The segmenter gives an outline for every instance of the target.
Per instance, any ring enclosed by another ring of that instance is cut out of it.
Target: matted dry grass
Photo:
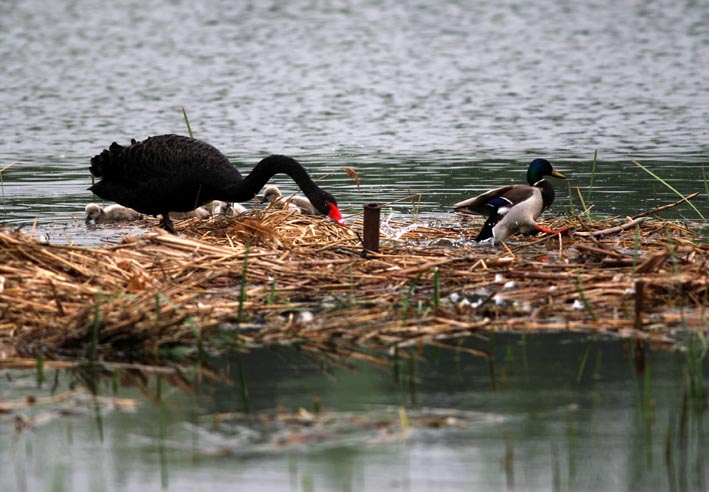
[[[356,356],[378,361],[392,348],[423,344],[458,347],[456,339],[495,330],[539,331],[554,330],[613,333],[671,344],[674,328],[707,329],[709,245],[683,224],[651,219],[614,233],[596,233],[628,220],[585,221],[561,218],[549,226],[575,228],[565,236],[520,238],[507,246],[482,247],[471,241],[479,227],[451,219],[449,226],[431,227],[402,223],[387,223],[383,229],[398,240],[382,238],[381,253],[362,256],[357,222],[352,229],[340,227],[328,220],[275,211],[266,215],[254,211],[234,218],[195,219],[178,223],[179,237],[154,230],[138,238],[127,238],[122,244],[93,248],[42,244],[25,234],[0,229],[0,363],[10,364],[41,354],[45,360],[59,360],[88,353],[101,360],[143,360],[165,348],[186,345],[212,349],[287,344],[325,356]]]

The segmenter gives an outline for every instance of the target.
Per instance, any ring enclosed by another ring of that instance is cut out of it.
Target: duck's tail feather
[[[475,241],[479,242],[494,237],[493,233],[493,229],[497,222],[498,218],[494,215],[486,220],[481,230],[475,239]]]

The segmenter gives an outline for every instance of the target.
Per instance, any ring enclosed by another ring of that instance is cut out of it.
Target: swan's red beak
[[[342,217],[341,213],[337,205],[332,202],[326,202],[329,208],[328,216],[334,221],[338,224],[342,226],[349,226],[346,222]]]

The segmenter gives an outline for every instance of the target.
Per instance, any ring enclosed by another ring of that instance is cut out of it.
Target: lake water
[[[421,218],[458,222],[449,212],[450,204],[494,186],[523,182],[529,160],[547,156],[569,179],[555,182],[558,200],[548,214],[561,214],[578,201],[577,186],[599,214],[630,215],[676,200],[676,195],[631,162],[637,159],[684,194],[703,192],[693,203],[709,217],[705,176],[709,171],[709,3],[703,0],[557,2],[553,0],[480,2],[476,1],[179,1],[138,2],[8,0],[0,3],[0,168],[17,163],[0,175],[0,224],[29,228],[35,220],[54,242],[94,245],[144,228],[86,228],[83,207],[91,201],[88,159],[111,143],[165,133],[187,133],[181,107],[186,107],[195,136],[214,144],[245,172],[270,152],[294,155],[335,194],[345,212],[356,213],[369,201],[386,202],[421,193]],[[308,407],[317,396],[335,420],[314,440],[284,426],[227,418],[217,427],[211,414],[244,410],[238,383],[198,384],[195,397],[174,385],[174,379],[146,377],[144,391],[133,390],[127,378],[100,384],[101,395],[137,398],[139,407],[131,412],[80,395],[58,410],[53,406],[0,416],[0,475],[9,490],[210,490],[241,485],[246,490],[705,490],[704,405],[690,406],[682,355],[652,351],[646,371],[635,371],[623,342],[532,337],[495,342],[496,363],[447,354],[394,377],[391,367],[327,371],[290,353],[287,364],[266,351],[244,356],[253,418]],[[0,401],[87,385],[81,375],[62,373],[36,389],[34,372],[1,372]],[[409,436],[401,436],[401,404],[412,419],[450,417],[441,428],[414,424]],[[405,202],[388,207],[385,213],[406,219],[414,208]],[[664,216],[697,221],[697,213],[682,205]],[[235,359],[213,360],[237,381]],[[361,190],[339,169],[353,166],[361,176]],[[46,419],[16,431],[34,412]],[[295,192],[286,178],[275,181]],[[587,366],[578,379],[581,359]]]
[[[82,0],[51,4],[36,0],[4,2],[0,7],[0,88],[0,166],[18,163],[3,174],[2,222],[28,225],[35,220],[53,230],[52,239],[89,243],[103,232],[85,232],[82,207],[91,200],[88,159],[112,143],[164,133],[187,133],[180,107],[186,107],[196,137],[212,142],[245,171],[270,152],[297,156],[315,176],[334,172],[323,183],[351,213],[369,201],[386,202],[421,192],[421,212],[450,219],[449,205],[493,186],[523,181],[527,163],[534,157],[547,157],[571,179],[556,183],[559,192],[556,213],[568,208],[568,194],[580,186],[587,198],[594,150],[600,156],[590,200],[600,214],[633,214],[678,198],[630,161],[637,158],[683,193],[706,190],[701,171],[709,172],[709,9],[706,1],[613,2],[596,0],[567,6],[551,0],[486,2],[296,1],[291,2],[165,1],[152,4]],[[353,166],[363,178],[361,193],[339,167]],[[668,217],[695,220],[698,215],[686,206],[668,213]],[[396,205],[393,212],[410,214],[412,206]],[[706,196],[694,202],[708,216]],[[276,180],[293,189],[286,178]]]
[[[651,350],[639,359],[633,342],[564,335],[515,336],[497,335],[489,341],[473,340],[468,343],[492,353],[490,360],[458,352],[429,349],[382,368],[355,362],[349,369],[330,366],[290,351],[260,351],[208,361],[207,365],[225,377],[214,383],[195,367],[183,369],[184,377],[144,375],[137,370],[103,374],[96,382],[88,371],[44,372],[44,381],[39,389],[34,372],[1,371],[0,401],[20,401],[31,395],[37,402],[0,415],[0,470],[4,490],[105,491],[167,490],[178,491],[240,490],[347,491],[382,490],[423,491],[628,491],[707,490],[706,395],[690,388],[700,373],[693,373],[686,354]],[[96,387],[96,398],[85,388]]]

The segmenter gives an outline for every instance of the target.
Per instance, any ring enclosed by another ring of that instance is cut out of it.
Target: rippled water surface
[[[366,202],[395,200],[410,192],[422,194],[422,212],[447,216],[449,204],[493,186],[523,181],[526,164],[535,156],[546,156],[571,179],[558,183],[557,214],[568,205],[568,191],[588,190],[594,150],[599,156],[591,199],[599,213],[631,214],[677,198],[630,161],[638,158],[682,192],[705,191],[702,175],[709,162],[709,5],[703,1],[607,2],[561,3],[550,0],[486,2],[272,2],[180,1],[107,3],[88,0],[51,3],[29,0],[4,2],[0,7],[1,104],[0,167],[17,162],[3,174],[2,222],[30,224],[36,218],[56,235],[83,236],[83,206],[92,200],[87,160],[115,140],[121,142],[162,133],[187,133],[180,106],[187,108],[195,135],[214,144],[245,171],[269,152],[296,155],[316,176],[333,172],[324,182],[346,208],[356,211]],[[351,165],[361,173],[362,192],[338,168]],[[696,213],[685,207],[671,214],[696,220]],[[706,198],[695,203],[709,216]]]

